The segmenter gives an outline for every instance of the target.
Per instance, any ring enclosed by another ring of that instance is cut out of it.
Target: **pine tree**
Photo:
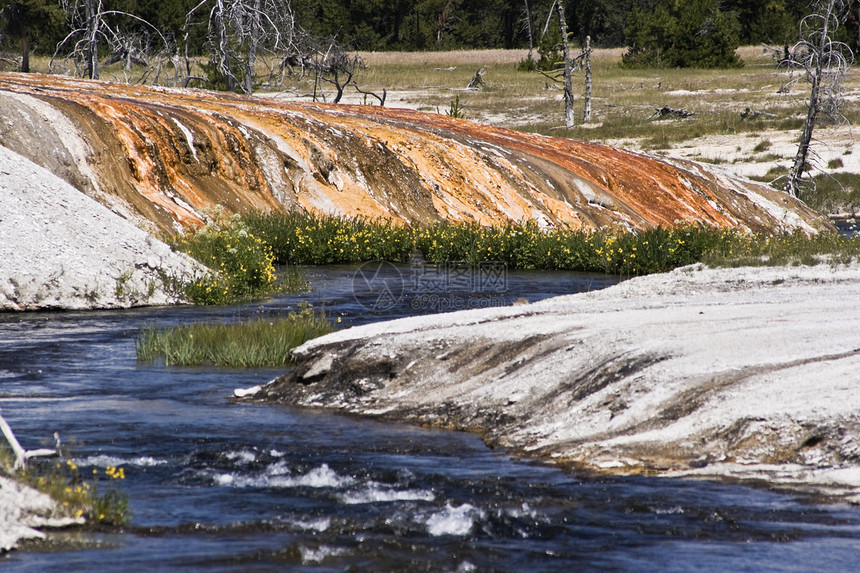
[[[16,0],[0,3],[0,24],[4,36],[9,36],[20,41],[21,56],[22,58],[20,71],[26,73],[30,72],[29,58],[32,44],[32,36],[40,27],[43,31],[49,24],[57,25],[62,22],[62,15],[57,2],[50,0]]]
[[[740,67],[742,62],[735,53],[739,43],[732,18],[720,9],[721,0],[660,0],[650,10],[647,5],[634,8],[628,21],[627,36],[629,49],[623,58],[624,65],[630,67],[656,67],[679,68],[690,67],[717,68]]]

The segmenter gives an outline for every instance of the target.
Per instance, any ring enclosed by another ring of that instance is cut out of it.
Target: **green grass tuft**
[[[232,324],[214,323],[203,323],[167,328],[158,328],[152,325],[145,327],[136,338],[137,359],[141,361],[153,361],[161,357],[166,365],[192,366],[210,364],[221,367],[259,368],[284,366],[291,361],[290,351],[308,340],[333,331],[333,327],[322,313],[306,308],[297,313],[292,313],[283,318],[271,319],[262,318],[252,321]]]

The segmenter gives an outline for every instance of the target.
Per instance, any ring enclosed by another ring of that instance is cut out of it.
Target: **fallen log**
[[[748,107],[740,113],[742,120],[753,119],[759,117],[776,118],[776,115],[771,113],[753,110]]]
[[[650,116],[649,119],[682,118],[686,118],[694,115],[694,112],[682,109],[675,109],[665,105],[664,107],[656,109],[655,113]]]

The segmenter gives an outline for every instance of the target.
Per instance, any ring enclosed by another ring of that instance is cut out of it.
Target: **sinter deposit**
[[[403,319],[345,330],[311,341],[294,351],[300,362],[294,371],[249,395],[257,399],[328,408],[483,433],[488,443],[598,471],[763,478],[776,483],[817,485],[860,502],[860,391],[857,384],[860,358],[860,266],[707,270],[697,266],[627,281],[606,290],[551,299],[536,304]]]
[[[827,225],[818,215],[784,193],[729,174],[719,168],[689,161],[663,159],[601,145],[516,132],[433,114],[381,107],[300,103],[200,90],[161,89],[33,74],[0,74],[0,143],[47,168],[87,194],[140,225],[172,233],[201,223],[206,211],[220,204],[228,214],[250,210],[300,210],[425,224],[443,220],[491,225],[532,220],[543,226],[591,230],[615,225],[628,230],[686,222],[749,230],[813,230]]]
[[[0,310],[111,308],[147,304],[166,304],[176,302],[178,294],[169,290],[171,278],[191,277],[203,271],[187,257],[172,251],[169,247],[41,167],[5,148],[0,146],[0,301]]]

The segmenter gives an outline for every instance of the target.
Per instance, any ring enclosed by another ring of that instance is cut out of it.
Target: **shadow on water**
[[[136,362],[133,338],[142,326],[277,315],[295,309],[302,300],[323,307],[346,326],[392,317],[527,301],[607,286],[614,278],[563,273],[510,273],[479,283],[460,269],[439,270],[422,266],[336,267],[306,271],[315,291],[227,308],[167,308],[104,312],[0,315],[0,407],[22,441],[31,448],[57,430],[84,472],[111,465],[125,468],[124,491],[130,495],[133,518],[124,532],[63,531],[49,541],[1,557],[4,571],[102,571],[106,566],[128,570],[461,571],[688,570],[719,571],[815,570],[854,571],[860,544],[860,510],[846,506],[820,505],[791,496],[736,485],[667,479],[582,477],[537,464],[517,461],[485,446],[476,436],[285,407],[228,403],[233,389],[266,382],[282,371],[179,368]]]

